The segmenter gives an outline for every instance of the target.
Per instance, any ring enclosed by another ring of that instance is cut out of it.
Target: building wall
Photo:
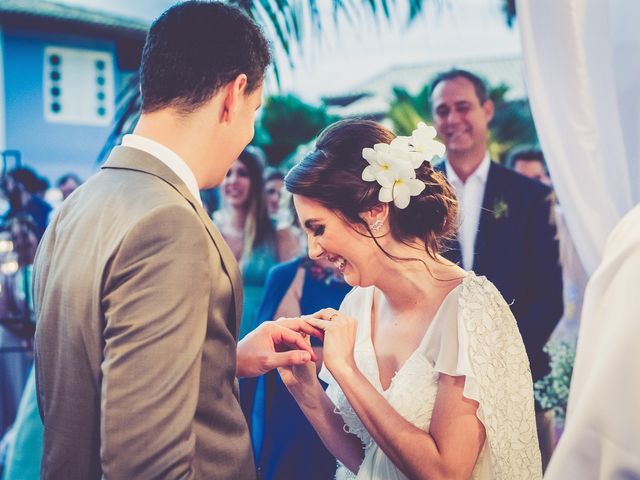
[[[54,183],[59,176],[68,172],[74,172],[85,178],[98,169],[96,159],[110,131],[110,125],[90,125],[78,123],[54,122],[46,119],[44,90],[45,86],[45,49],[50,46],[101,51],[113,56],[113,73],[109,87],[114,91],[120,84],[121,73],[115,60],[115,43],[109,40],[85,38],[69,35],[46,34],[32,31],[4,28],[4,61],[6,148],[19,150],[22,154],[22,163],[32,167]]]

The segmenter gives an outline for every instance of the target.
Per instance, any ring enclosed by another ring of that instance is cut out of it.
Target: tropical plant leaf
[[[129,80],[116,99],[116,106],[114,118],[114,125],[105,143],[98,156],[97,162],[100,164],[105,161],[113,147],[118,144],[124,134],[131,132],[137,122],[139,115],[141,103],[141,98],[139,92],[139,76],[136,72]]]
[[[286,54],[284,58],[292,66],[292,44],[300,45],[305,33],[305,25],[310,25],[312,35],[317,37],[322,34],[324,18],[319,8],[318,0],[277,0],[227,0],[243,10],[258,23],[266,26],[275,36],[272,40]],[[390,20],[403,4],[408,6],[407,23],[411,23],[421,13],[426,2],[436,6],[448,0],[332,0],[332,10],[331,21],[337,25],[342,12],[344,19],[353,24],[360,20],[354,13],[363,9],[370,12],[371,17],[375,20],[385,19]],[[98,160],[102,161],[121,136],[133,128],[139,114],[139,85],[135,76],[125,88],[118,101],[112,130]],[[428,120],[430,116],[430,108],[426,108],[425,98],[418,98],[412,102],[414,113],[398,113],[398,118],[406,118],[403,122],[408,122],[417,115]],[[501,0],[508,24],[511,25],[515,16],[515,0]],[[272,71],[276,85],[280,84],[280,65],[275,61]],[[278,61],[284,57],[275,57]]]
[[[294,95],[268,97],[263,110],[261,121],[257,128],[254,143],[264,149],[270,165],[278,166],[291,154],[295,151],[298,146],[309,142],[325,127],[337,119],[327,114],[325,107],[317,107],[306,103]]]

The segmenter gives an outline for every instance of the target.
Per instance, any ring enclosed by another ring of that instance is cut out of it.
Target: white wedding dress
[[[383,390],[380,382],[377,362],[371,338],[371,316],[374,288],[356,288],[345,298],[340,311],[359,321],[354,354],[357,366],[370,382],[405,419],[421,429],[428,431],[437,392],[439,373],[465,377],[464,396],[479,403],[477,415],[486,429],[486,440],[471,478],[482,480],[540,479],[542,475],[535,420],[531,374],[528,361],[519,331],[509,307],[492,283],[471,273],[444,300],[418,347],[395,375],[387,390]],[[357,435],[364,445],[365,456],[356,476],[339,462],[336,480],[359,479],[401,480],[407,478],[377,445],[363,426],[337,383],[324,366],[319,377],[328,383],[327,393],[345,422],[344,431]]]

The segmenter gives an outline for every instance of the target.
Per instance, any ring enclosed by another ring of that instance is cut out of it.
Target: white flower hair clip
[[[380,184],[379,201],[386,203],[393,201],[397,208],[402,209],[407,208],[411,197],[419,195],[426,187],[424,182],[416,178],[416,170],[426,161],[430,162],[435,156],[443,156],[445,151],[444,145],[435,140],[436,130],[421,121],[409,137],[400,136],[395,138],[390,144],[380,143],[375,145],[371,148],[364,148],[361,155],[370,164],[362,171],[362,179],[369,182],[376,181]]]

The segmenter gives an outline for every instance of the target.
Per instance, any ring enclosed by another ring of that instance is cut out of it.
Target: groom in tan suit
[[[142,114],[133,134],[126,136],[99,172],[69,197],[45,234],[34,265],[34,288],[37,314],[36,365],[39,407],[46,428],[42,472],[45,479],[254,479],[255,473],[247,427],[239,405],[236,376],[258,375],[281,364],[303,363],[311,360],[310,348],[297,330],[309,329],[293,321],[286,324],[273,322],[249,335],[235,350],[242,302],[241,278],[234,257],[201,206],[198,190],[220,184],[231,164],[253,136],[254,113],[261,103],[263,75],[271,59],[267,43],[257,26],[239,10],[220,3],[186,2],[170,8],[152,25],[144,48],[141,69]]]

